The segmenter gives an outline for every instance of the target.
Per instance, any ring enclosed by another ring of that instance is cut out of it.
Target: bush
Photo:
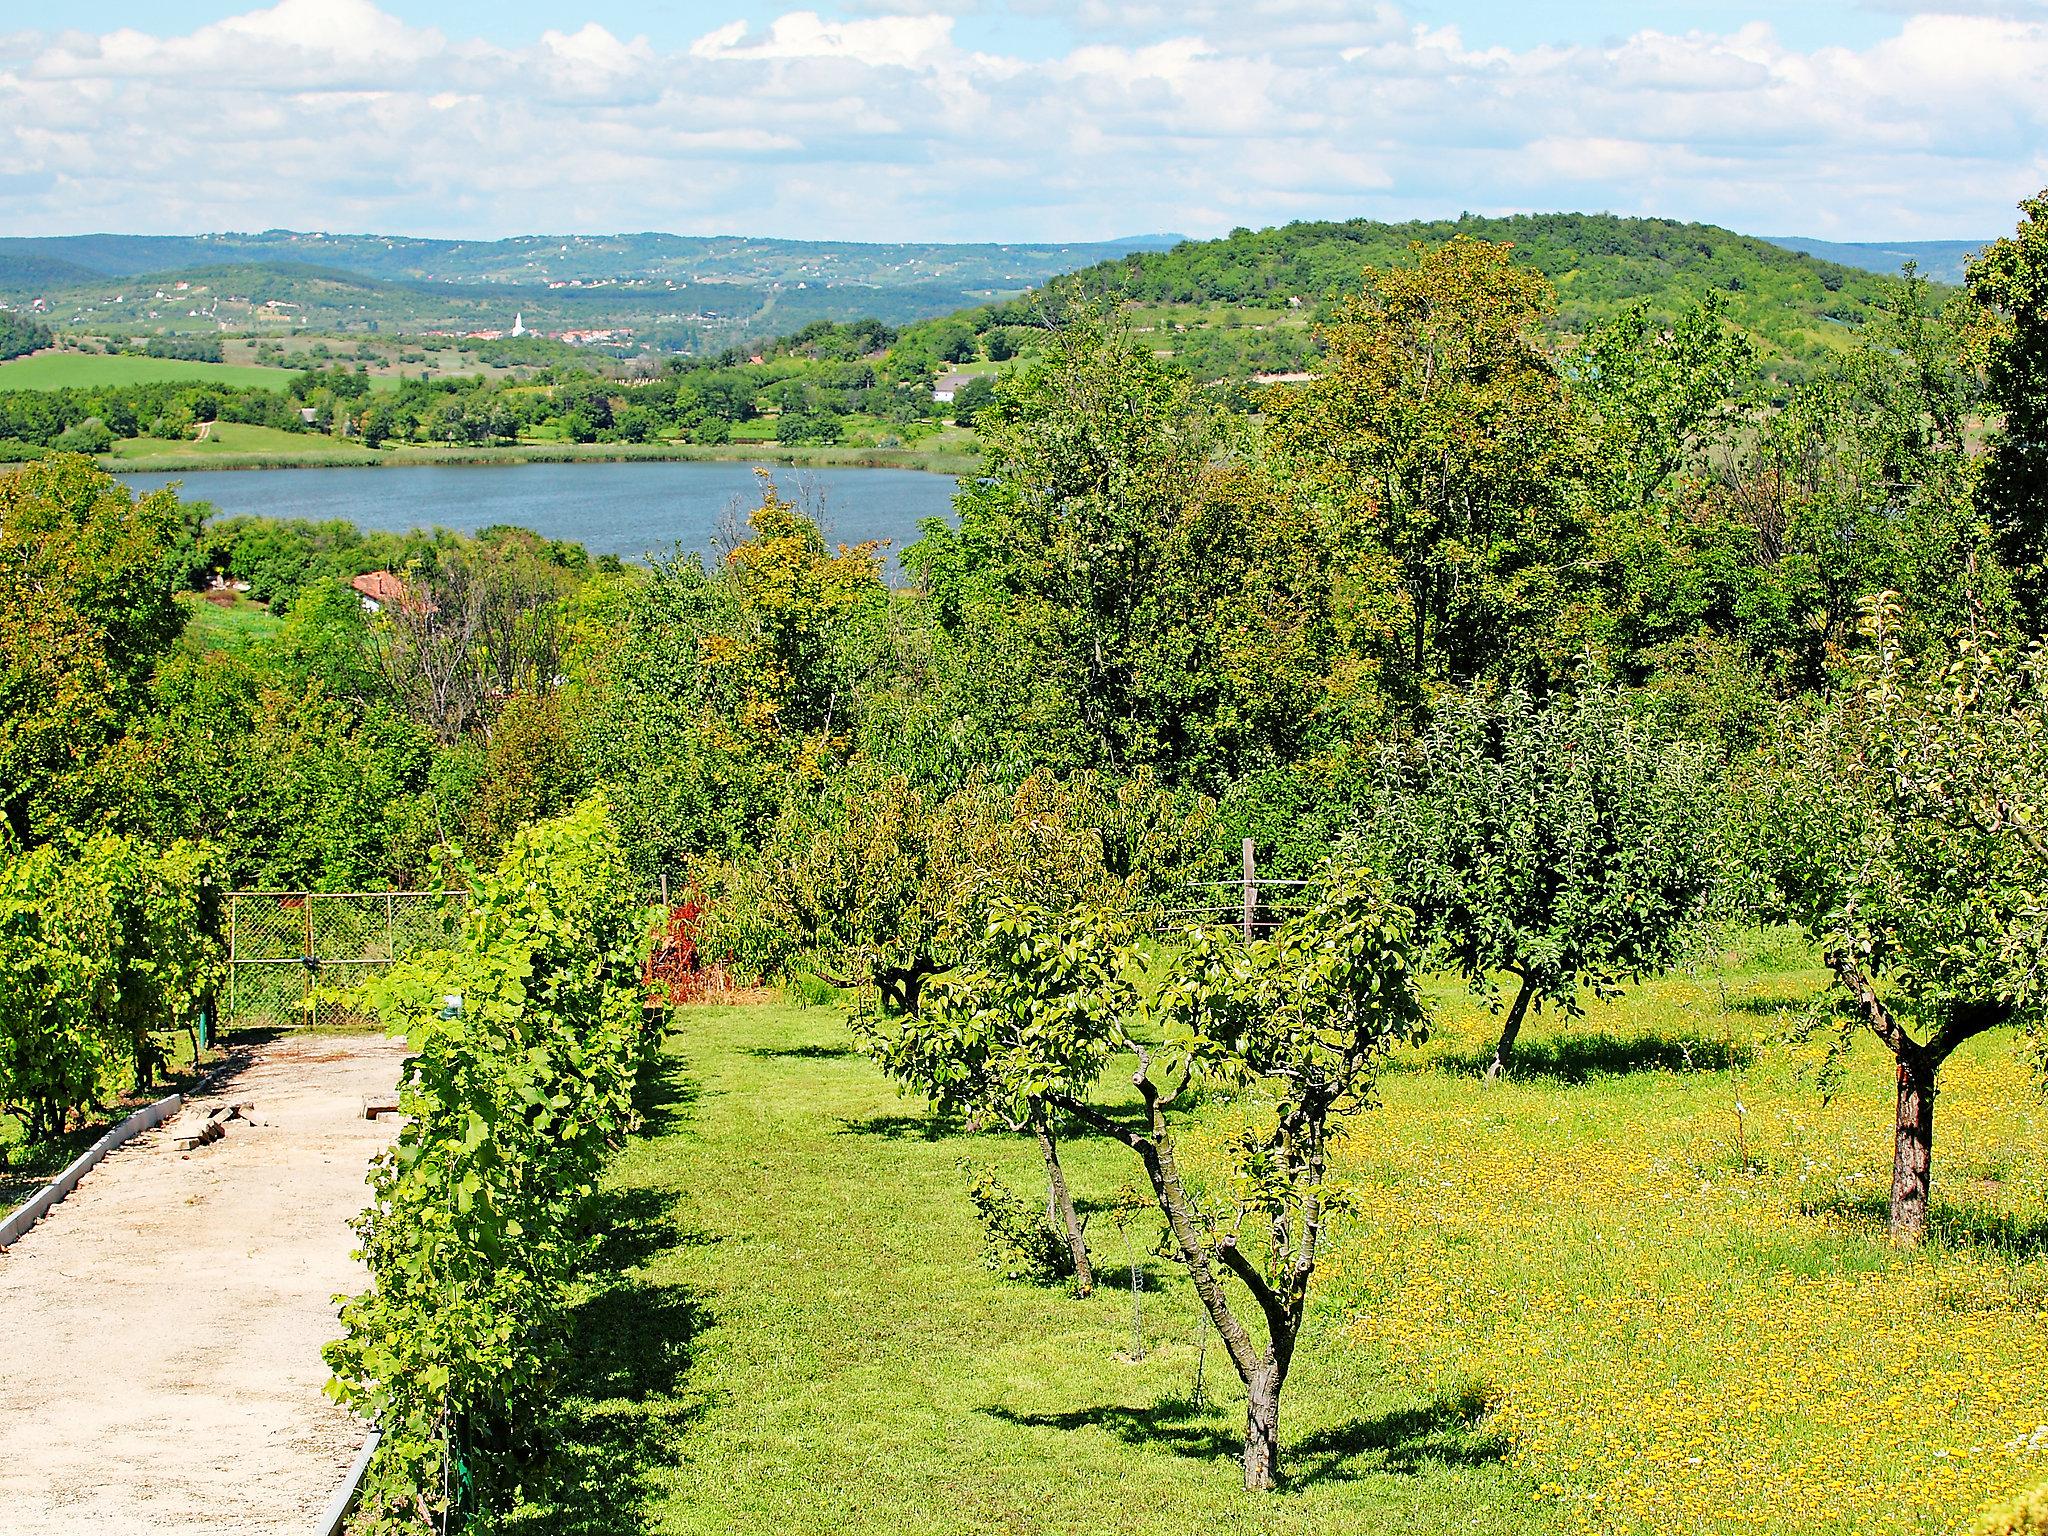
[[[59,434],[52,445],[57,451],[93,454],[102,454],[112,451],[115,440],[111,431],[98,417],[89,417]]]
[[[642,1012],[638,978],[651,938],[651,914],[639,905],[609,811],[598,800],[517,834],[494,874],[476,880],[460,937],[452,948],[405,963],[364,990],[383,1023],[404,1029],[411,1050],[399,1090],[405,1129],[370,1171],[372,1203],[355,1222],[372,1285],[342,1308],[345,1336],[327,1347],[332,1394],[384,1428],[354,1530],[417,1533],[450,1526],[506,1489],[508,1471],[548,1444],[554,1365],[563,1346],[566,1290],[591,1250],[576,1221],[604,1163],[631,1127],[634,1086],[660,1044]]]
[[[1970,1528],[1968,1536],[2048,1536],[2048,1483],[1987,1505]]]
[[[984,1234],[984,1260],[990,1270],[1006,1278],[1042,1285],[1056,1285],[1072,1277],[1074,1269],[1067,1241],[1045,1210],[1020,1194],[991,1169],[963,1158],[958,1165],[969,1177],[968,1195]]]

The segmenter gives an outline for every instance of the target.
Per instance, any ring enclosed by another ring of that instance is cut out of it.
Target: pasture
[[[113,356],[50,351],[0,364],[0,390],[50,390],[68,388],[117,387],[168,382],[210,383],[228,387],[284,389],[290,382],[292,372],[276,368],[124,355]]]
[[[209,422],[204,438],[170,439],[144,437],[118,440],[110,456],[108,468],[129,468],[129,461],[154,460],[165,458],[204,460],[249,455],[263,455],[284,458],[316,458],[321,462],[378,463],[379,452],[318,432],[293,432],[274,427],[232,422]]]
[[[1339,1154],[1360,1210],[1338,1230],[1282,1420],[1288,1483],[1277,1497],[1244,1494],[1235,1461],[1244,1399],[1177,1268],[1156,1256],[1157,1218],[1117,1221],[1111,1207],[1135,1168],[1121,1151],[1076,1138],[1065,1151],[1101,1274],[1090,1299],[999,1279],[984,1268],[959,1158],[994,1164],[1028,1193],[1038,1165],[1029,1140],[936,1125],[854,1050],[840,1010],[784,1004],[684,1010],[651,1122],[609,1173],[594,1219],[604,1247],[577,1308],[564,1455],[504,1530],[613,1532],[1576,1532],[1637,1536],[1746,1531],[1949,1533],[1984,1499],[2047,1476],[2048,1122],[2002,1034],[1971,1043],[1944,1096],[1935,1239],[1919,1253],[1892,1249],[1883,1235],[1892,1091],[1883,1054],[1859,1040],[1842,1090],[1825,1104],[1811,1081],[1812,1052],[1775,1041],[1823,978],[1795,941],[1746,939],[1707,968],[1644,985],[1576,1022],[1534,1020],[1514,1076],[1488,1088],[1474,1076],[1497,1023],[1452,984],[1435,987],[1436,1036],[1395,1059],[1382,1098]],[[1213,1178],[1234,1113],[1220,1102],[1193,1117],[1182,1147]],[[1136,1339],[1129,1277],[1142,1275]]]

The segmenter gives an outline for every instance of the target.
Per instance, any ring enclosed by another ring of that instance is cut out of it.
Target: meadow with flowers
[[[1793,930],[1722,936],[1692,963],[1567,1020],[1550,1011],[1532,1020],[1515,1070],[1491,1085],[1476,1075],[1499,1021],[1449,976],[1427,981],[1432,1037],[1389,1062],[1376,1107],[1338,1145],[1339,1173],[1357,1197],[1327,1251],[1284,1430],[1298,1453],[1279,1495],[1245,1494],[1230,1467],[1244,1407],[1179,1266],[1158,1256],[1159,1226],[1115,1198],[1130,1171],[1098,1142],[1075,1142],[1066,1154],[1097,1258],[1098,1290],[1083,1300],[991,1272],[957,1164],[966,1156],[1029,1188],[1038,1161],[1026,1138],[972,1133],[897,1095],[853,1049],[841,1007],[788,1000],[681,1012],[664,1099],[599,1196],[613,1231],[577,1314],[589,1361],[572,1369],[562,1483],[534,1491],[512,1530],[623,1528],[684,1532],[976,1530],[1077,1533],[1414,1531],[1676,1536],[1759,1531],[1941,1536],[1966,1530],[1984,1502],[2048,1479],[2048,1113],[2009,1036],[1974,1040],[1945,1079],[1934,1230],[1917,1250],[1887,1241],[1890,1061],[1859,1043],[1832,1098],[1817,1085],[1820,1050],[1785,1038],[1827,976]],[[1197,1183],[1223,1194],[1244,1104],[1220,1099],[1190,1113],[1180,1147]]]

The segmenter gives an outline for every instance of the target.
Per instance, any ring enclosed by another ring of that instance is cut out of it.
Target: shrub
[[[968,1195],[984,1235],[984,1261],[989,1269],[1005,1278],[1043,1285],[1055,1285],[1070,1278],[1075,1270],[1065,1237],[1044,1210],[1012,1188],[994,1170],[963,1158],[958,1165],[969,1177]]]
[[[2048,1483],[1987,1505],[1970,1528],[1968,1536],[2048,1536]]]
[[[660,1041],[643,1019],[638,976],[650,943],[650,914],[638,907],[617,833],[602,801],[518,833],[494,874],[477,879],[461,935],[452,948],[404,964],[364,990],[380,1019],[405,1031],[411,1049],[399,1091],[405,1129],[371,1170],[372,1204],[355,1222],[372,1286],[343,1305],[344,1337],[327,1347],[333,1395],[384,1426],[356,1530],[377,1532],[430,1531],[491,1500],[509,1468],[547,1444],[553,1366],[563,1345],[566,1288],[590,1251],[576,1221],[604,1163],[630,1128],[634,1085]]]

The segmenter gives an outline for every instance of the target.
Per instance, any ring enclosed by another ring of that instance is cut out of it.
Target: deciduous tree
[[[1965,1041],[2004,1024],[2039,1032],[2048,1018],[2048,651],[2041,643],[2019,650],[1973,636],[1915,657],[1902,644],[1904,620],[1894,593],[1870,601],[1862,628],[1867,647],[1851,657],[1845,688],[1834,704],[1787,728],[1774,749],[1755,807],[1759,846],[1789,905],[1821,948],[1835,980],[1837,1048],[1866,1028],[1896,1060],[1895,1148],[1890,1206],[1890,1232],[1900,1242],[1919,1242],[1928,1220],[1937,1080],[1942,1065]]]
[[[1487,1077],[1504,1072],[1529,1007],[1549,1003],[1576,1013],[1581,989],[1600,994],[1671,963],[1717,881],[1717,771],[1703,747],[1663,739],[1629,715],[1617,693],[1597,682],[1545,706],[1518,688],[1494,702],[1472,693],[1447,699],[1413,747],[1385,752],[1362,839],[1464,978],[1497,1004],[1496,975],[1507,973],[1515,988]]]

